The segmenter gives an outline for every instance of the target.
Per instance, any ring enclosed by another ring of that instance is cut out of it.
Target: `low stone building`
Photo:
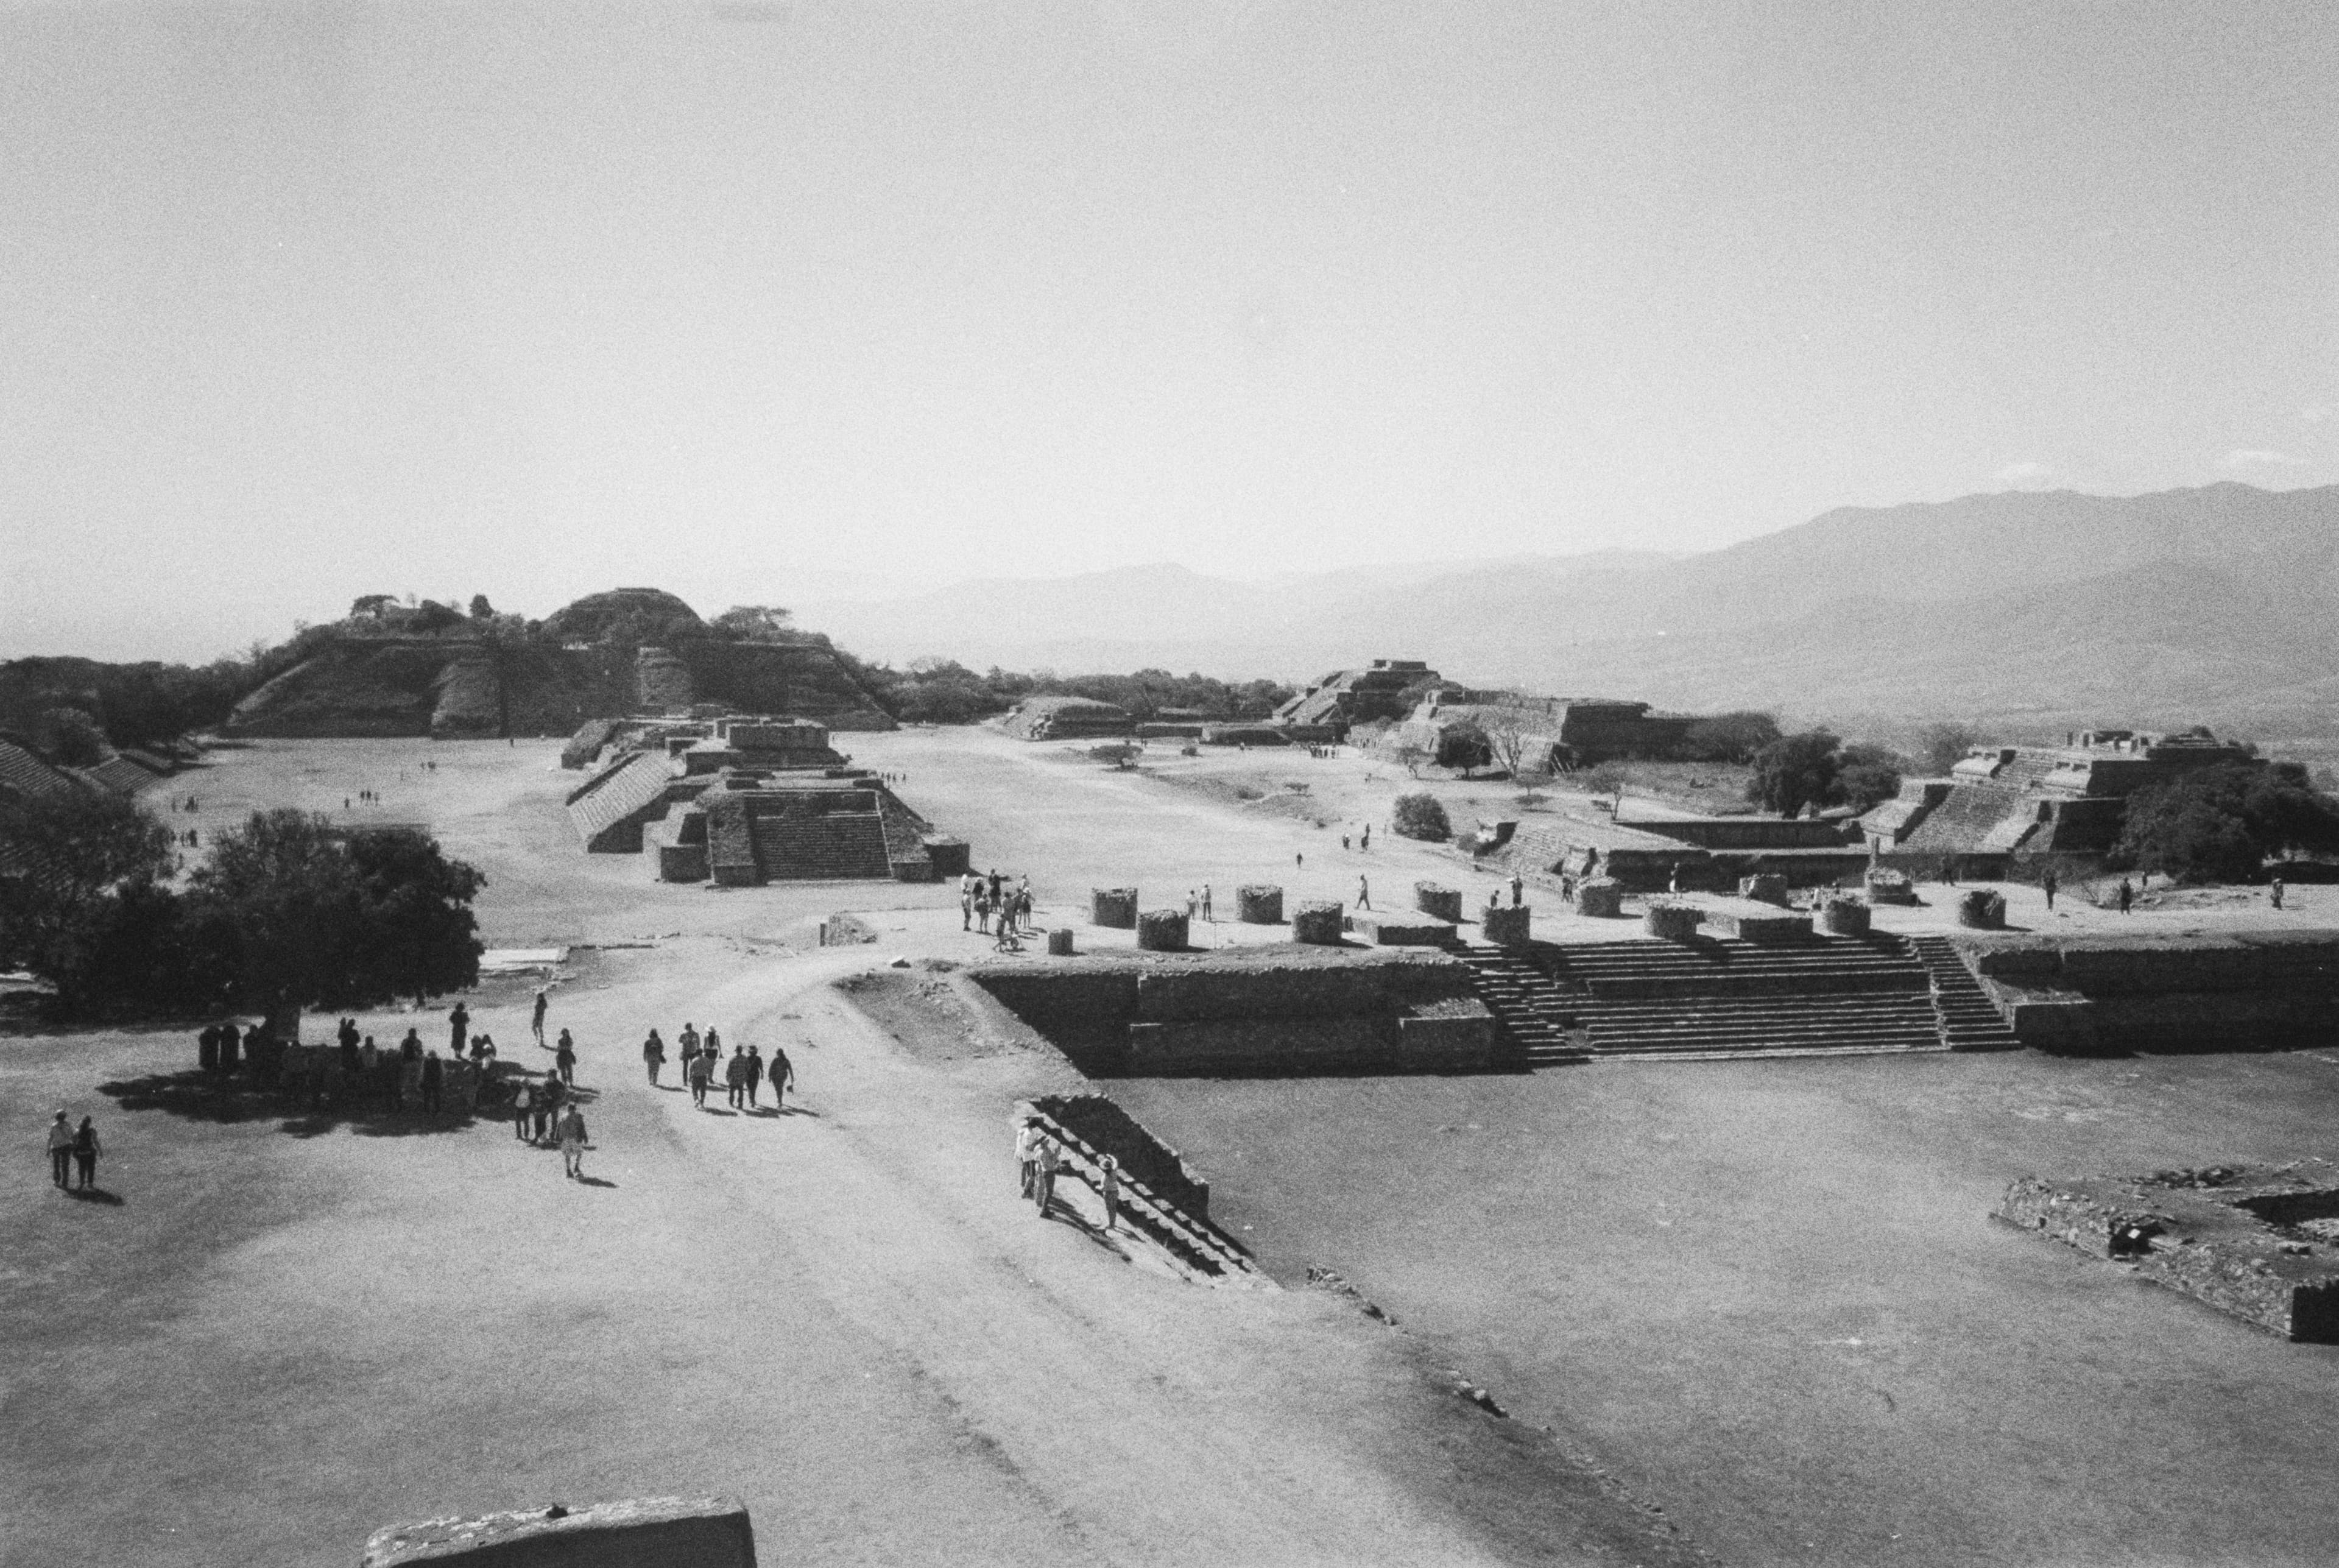
[[[1327,725],[1343,732],[1356,724],[1401,720],[1415,705],[1408,693],[1416,687],[1439,681],[1441,677],[1422,660],[1377,659],[1363,668],[1330,672],[1280,705],[1271,716],[1280,725]]]
[[[1019,739],[1034,741],[1074,739],[1125,738],[1135,735],[1136,723],[1129,713],[1116,705],[1072,695],[1049,695],[1030,696],[1010,708],[999,722],[1006,733]]]

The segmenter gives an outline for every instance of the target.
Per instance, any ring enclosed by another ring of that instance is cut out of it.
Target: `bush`
[[[2165,873],[2183,882],[2238,882],[2255,878],[2268,855],[2328,853],[2339,849],[2339,802],[2314,788],[2304,767],[2295,764],[2232,764],[2197,769],[2166,784],[2137,792],[2127,805],[2123,830],[2108,863],[2115,868]]]
[[[1736,711],[1702,719],[1688,726],[1673,753],[1678,761],[1743,764],[1752,761],[1761,750],[1781,737],[1775,717],[1765,712]]]
[[[1443,805],[1436,796],[1426,792],[1398,796],[1394,805],[1392,820],[1394,832],[1401,836],[1429,842],[1446,842],[1453,836],[1450,822]]]

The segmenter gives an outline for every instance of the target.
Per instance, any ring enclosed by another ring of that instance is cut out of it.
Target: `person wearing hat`
[[[58,1109],[47,1135],[47,1148],[52,1167],[54,1184],[61,1189],[68,1188],[74,1137],[65,1109]]]
[[[1041,1218],[1051,1217],[1054,1184],[1061,1159],[1060,1152],[1054,1139],[1042,1133],[1038,1139],[1035,1154],[1036,1168],[1032,1195]]]
[[[1108,1154],[1100,1161],[1099,1185],[1105,1218],[1104,1228],[1109,1232],[1115,1228],[1120,1207],[1120,1169],[1116,1157]]]

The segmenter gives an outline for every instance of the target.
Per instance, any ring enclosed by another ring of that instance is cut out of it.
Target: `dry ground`
[[[255,804],[340,810],[344,793],[383,791],[377,817],[426,823],[491,878],[480,912],[492,944],[656,942],[579,952],[555,991],[552,1021],[581,1040],[595,1146],[581,1186],[501,1127],[340,1108],[296,1111],[190,1084],[187,1031],[0,1035],[0,1103],[23,1162],[0,1207],[0,1563],[295,1563],[350,1559],[376,1525],[439,1514],[665,1492],[730,1491],[746,1499],[773,1561],[966,1563],[1063,1557],[1117,1563],[1662,1562],[1684,1553],[1541,1435],[1462,1401],[1432,1347],[1320,1291],[1213,1291],[1132,1267],[1071,1224],[1041,1225],[1015,1197],[1004,1110],[1018,1097],[1077,1082],[1053,1054],[894,1040],[827,988],[873,952],[803,951],[809,925],[841,903],[885,902],[870,922],[948,953],[971,950],[943,890],[839,885],[731,893],[649,884],[637,860],[584,857],[566,830],[551,747],[352,742],[257,746],[188,782],[206,834]],[[1036,867],[1081,841],[1080,791],[1051,792],[1030,753],[959,736],[924,748],[899,753],[952,773],[992,814],[953,821],[913,778],[908,792],[950,824]],[[686,1019],[793,1054],[803,1094],[786,1116],[703,1111],[645,1082],[635,1045],[651,1022],[672,1038]],[[37,1158],[39,1129],[54,1104],[97,1113],[108,1145],[99,1201],[54,1193]],[[502,982],[471,1000],[508,1057],[542,1066],[525,1028],[526,983]],[[1209,820],[1170,813],[1170,839],[1209,842]],[[1152,839],[1118,846],[1143,868],[1173,859]],[[360,1021],[386,1040],[414,1020],[387,1011]]]

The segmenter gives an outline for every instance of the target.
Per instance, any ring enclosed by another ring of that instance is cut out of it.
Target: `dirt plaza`
[[[1643,1503],[1730,1563],[2318,1562],[2339,1526],[2327,1486],[2339,1350],[2281,1343],[1982,1218],[2015,1175],[2329,1155],[2339,1062],[2314,1051],[2061,1060],[2032,1054],[1589,1066],[1480,1077],[1114,1082],[1110,1091],[1210,1177],[1219,1217],[1286,1289],[1217,1292],[1149,1273],[1014,1200],[1003,1118],[1016,1098],[1079,1086],[1066,1062],[1020,1042],[902,1040],[828,988],[874,962],[988,957],[945,886],[825,883],[727,890],[657,883],[633,857],[582,854],[561,817],[558,742],[260,743],[182,782],[211,830],[261,804],[425,824],[490,879],[479,912],[490,947],[567,947],[551,1019],[582,1045],[597,1185],[575,1188],[502,1127],[316,1114],[180,1092],[190,1030],[40,1031],[18,1016],[0,1041],[0,1084],[24,1148],[55,1105],[100,1117],[112,1203],[64,1199],[25,1170],[0,1203],[9,1336],[0,1467],[5,1561],[308,1562],[344,1555],[383,1523],[550,1501],[723,1489],[746,1499],[773,1560],[989,1562],[1065,1551],[1111,1562],[1687,1561]],[[1294,896],[1400,902],[1416,877],[1492,890],[1452,853],[1387,834],[1387,801],[1412,781],[1353,759],[1222,753],[1126,773],[980,729],[846,736],[856,764],[890,770],[989,867],[1032,879],[1041,926],[1079,925],[1091,886],[1139,885],[1148,905],[1272,881]],[[787,1049],[803,1082],[795,1115],[710,1115],[643,1081],[640,1033],[691,1021]],[[469,1001],[508,1056],[538,1067],[524,1021],[533,981],[502,981]],[[1458,823],[1501,809],[1502,786],[1439,783]],[[2134,917],[2176,930],[2258,917],[2251,909],[2166,908]],[[877,932],[875,945],[819,950],[818,922],[847,910]],[[1332,1269],[1400,1326],[1307,1282]],[[1453,1395],[1457,1376],[1490,1391],[1507,1419]],[[387,1011],[359,1021],[393,1038],[410,1020]],[[1338,841],[1370,822],[1369,853]]]

